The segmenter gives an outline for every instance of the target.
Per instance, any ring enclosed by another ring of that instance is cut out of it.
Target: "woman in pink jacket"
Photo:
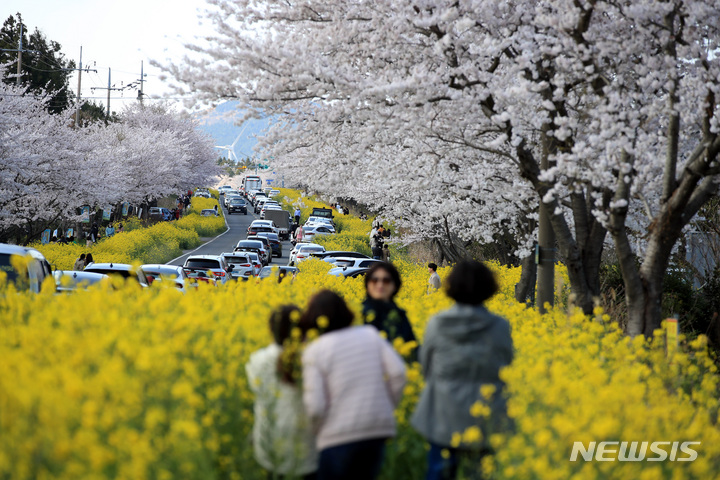
[[[378,477],[381,468],[386,440],[396,434],[394,410],[401,398],[406,378],[404,362],[375,328],[370,325],[351,327],[353,315],[341,297],[326,289],[312,296],[301,322],[305,328],[316,326],[321,335],[306,347],[302,355],[303,377],[303,401],[307,414],[316,433],[316,445],[319,452],[317,479],[371,480]]]

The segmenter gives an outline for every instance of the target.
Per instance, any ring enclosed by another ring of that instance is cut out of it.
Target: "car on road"
[[[275,229],[271,227],[263,225],[250,225],[247,230],[247,235],[250,236],[256,235],[256,234],[261,232],[270,233],[277,233]]]
[[[291,252],[289,260],[289,265],[294,266],[303,261],[311,257],[312,252],[313,253],[321,252],[326,251],[324,247],[320,245],[309,243],[298,243]]]
[[[282,275],[284,277],[293,277],[299,273],[299,269],[297,267],[287,266],[267,266],[262,269],[259,275],[260,278],[266,278],[272,276],[278,277]]]
[[[244,199],[239,197],[232,198],[227,205],[228,214],[233,214],[231,213],[237,212],[242,213],[248,215],[247,204]]]
[[[329,270],[327,274],[338,277],[342,276],[346,278],[357,278],[365,275],[370,269],[368,268],[357,267],[349,268],[341,267],[337,267]]]
[[[259,254],[254,252],[244,252],[249,255],[253,264],[254,269],[253,271],[255,276],[257,276],[262,268],[263,268],[263,266],[261,258]]]
[[[158,281],[162,282],[173,283],[177,289],[184,293],[186,292],[186,285],[189,281],[189,277],[185,271],[181,266],[162,264],[145,264],[140,267],[145,274],[149,282],[152,284]]]
[[[238,191],[234,190],[230,190],[225,192],[223,199],[223,205],[227,208],[229,204],[232,199],[241,198],[243,198],[242,197]]]
[[[268,255],[266,265],[272,262],[273,253],[271,244],[270,240],[266,237],[257,236],[256,234],[252,236],[248,236],[245,240],[253,240],[262,242],[265,249]]]
[[[282,257],[282,244],[279,238],[278,234],[267,232],[259,232],[255,237],[264,237],[268,239],[271,250],[273,255],[278,257]]]
[[[229,265],[231,278],[236,280],[243,275],[249,269],[252,275],[257,275],[260,270],[260,265],[256,266],[251,258],[251,254],[248,252],[226,252],[221,254]]]
[[[256,201],[254,205],[254,210],[256,214],[260,214],[260,213],[266,202],[270,201],[268,197],[264,196],[256,195]]]
[[[324,259],[327,261],[333,258],[333,261],[329,261],[336,267],[343,268],[370,268],[376,263],[382,262],[382,260],[378,260],[370,258],[339,257],[330,257],[330,259]]]
[[[278,204],[274,203],[266,202],[260,212],[260,218],[263,219],[267,218],[267,211],[278,210],[282,211],[282,207]]]
[[[258,254],[263,265],[270,263],[268,259],[271,259],[271,255],[270,251],[265,248],[265,244],[259,240],[240,240],[234,248],[234,252],[243,251],[253,252]]]
[[[0,271],[4,271],[7,275],[7,279],[8,283],[14,283],[17,290],[29,290],[36,293],[40,292],[43,283],[46,278],[52,275],[52,271],[50,265],[42,254],[36,249],[7,244],[0,244]]]
[[[328,235],[335,234],[334,230],[325,225],[308,226],[303,227],[303,239],[306,241],[311,241],[318,236]]]
[[[189,277],[193,277],[198,272],[211,272],[215,279],[222,284],[227,283],[229,276],[228,272],[229,266],[221,255],[190,255],[185,261],[183,268]]]
[[[150,284],[145,274],[141,268],[137,268],[132,265],[128,264],[109,262],[111,263],[91,263],[85,267],[83,271],[88,272],[103,274],[111,276],[121,277],[128,281],[133,281],[144,288],[148,287]]]
[[[320,258],[326,261],[333,262],[329,259],[340,257],[361,258],[371,258],[366,255],[359,252],[349,251],[324,251],[326,252],[321,252],[311,255],[314,257]]]
[[[55,270],[52,273],[56,283],[56,292],[72,292],[78,290],[86,290],[89,286],[97,284],[105,280],[110,279],[108,275],[97,273],[83,271],[65,270]]]

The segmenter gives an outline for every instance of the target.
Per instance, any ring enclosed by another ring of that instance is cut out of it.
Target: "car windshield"
[[[146,275],[159,276],[163,276],[173,278],[177,278],[179,275],[177,270],[162,269],[150,269],[142,268]]]
[[[7,276],[7,280],[14,283],[17,279],[17,271],[12,267],[11,260],[11,254],[0,254],[0,271],[6,272]]]
[[[304,246],[299,250],[305,253],[310,253],[321,252],[325,249],[321,246]]]
[[[118,275],[124,278],[129,278],[134,275],[130,271],[126,270],[118,270],[108,269],[97,267],[87,267],[84,271],[96,273],[100,273],[108,275]]]
[[[236,265],[251,263],[249,257],[245,256],[233,255],[235,256],[225,256],[224,258],[229,264]]]
[[[185,264],[185,268],[200,269],[217,269],[221,268],[219,260],[207,259],[188,259]]]
[[[231,205],[232,204],[241,204],[239,205],[245,204],[245,201],[243,199],[239,198],[234,198],[230,200]]]

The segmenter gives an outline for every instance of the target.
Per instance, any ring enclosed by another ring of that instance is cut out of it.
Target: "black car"
[[[236,212],[245,213],[243,214],[248,215],[247,204],[242,198],[236,197],[238,198],[232,198],[229,202],[227,208],[229,214]]]
[[[282,257],[282,245],[279,238],[278,234],[274,233],[266,232],[258,232],[255,237],[264,237],[268,239],[273,255],[278,257]]]

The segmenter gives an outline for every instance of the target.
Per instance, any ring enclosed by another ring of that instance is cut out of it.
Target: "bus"
[[[248,175],[243,178],[242,185],[243,193],[246,197],[250,191],[255,190],[262,190],[262,181],[260,177],[256,175]]]

